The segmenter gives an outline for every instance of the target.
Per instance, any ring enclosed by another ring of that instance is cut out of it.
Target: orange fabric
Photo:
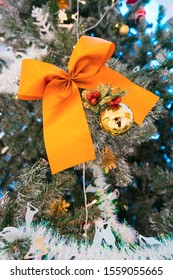
[[[68,73],[61,69],[53,65],[43,62],[30,59],[23,60],[18,97],[24,100],[30,100],[43,99],[43,119],[44,139],[49,162],[53,174],[78,164],[95,159],[95,152],[82,104],[78,87],[89,89],[96,88],[99,83],[106,84],[111,83],[112,87],[118,87],[130,92],[123,98],[123,102],[127,104],[133,111],[135,122],[140,125],[155,103],[159,98],[150,92],[136,85],[120,74],[109,68],[103,65],[110,58],[114,50],[114,44],[99,38],[94,37],[82,36],[77,43],[72,53],[68,66]]]

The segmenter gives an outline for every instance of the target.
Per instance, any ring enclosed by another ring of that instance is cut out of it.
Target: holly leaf
[[[95,105],[91,105],[90,109],[94,112],[97,113],[98,113],[99,109],[99,104]]]
[[[111,102],[112,97],[111,96],[107,96],[103,98],[99,103],[101,106],[109,102],[110,100]]]
[[[120,96],[123,96],[127,94],[128,92],[128,90],[124,90],[120,92]]]
[[[82,96],[86,101],[86,95],[91,91],[89,90],[85,89],[87,90],[83,90],[82,92]]]
[[[96,113],[98,113],[99,109],[99,104],[93,105],[88,102],[84,102],[83,104],[84,108],[89,109]]]
[[[119,88],[114,89],[116,88],[112,89],[111,93],[111,97],[114,98],[119,97],[117,96],[122,96],[126,95],[128,91],[122,90]]]
[[[98,92],[99,90],[101,97],[100,95],[100,99],[104,98],[108,93],[110,89],[110,87],[105,85],[100,84],[98,87]]]
[[[90,104],[87,102],[83,102],[84,107],[87,109],[91,109],[91,104]]]

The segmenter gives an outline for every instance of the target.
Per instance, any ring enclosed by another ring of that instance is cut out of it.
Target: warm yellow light
[[[97,203],[97,199],[94,199],[92,202],[87,205],[87,208]]]
[[[80,3],[84,5],[86,4],[86,1],[80,0],[79,0],[79,4]]]

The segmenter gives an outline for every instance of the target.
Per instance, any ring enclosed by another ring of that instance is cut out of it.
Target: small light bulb
[[[97,199],[94,199],[92,202],[87,205],[87,208],[91,206],[92,206],[92,205],[97,203]]]
[[[17,94],[14,94],[13,98],[17,100],[19,99]]]
[[[79,4],[80,3],[84,5],[86,4],[86,1],[80,0],[79,0]]]

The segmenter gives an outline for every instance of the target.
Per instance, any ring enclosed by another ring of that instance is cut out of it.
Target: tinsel
[[[56,233],[52,233],[52,229],[48,229],[47,225],[42,223],[36,226],[32,225],[28,228],[23,224],[19,229],[21,238],[24,240],[26,239],[30,241],[33,245],[35,240],[42,239],[45,247],[48,253],[44,257],[45,260],[69,260],[73,259],[78,260],[107,260],[146,260],[150,259],[155,260],[173,260],[173,239],[170,237],[165,238],[165,240],[160,241],[160,245],[147,245],[141,246],[137,243],[134,243],[133,246],[125,245],[118,250],[115,246],[115,248],[106,247],[101,245],[99,246],[93,246],[89,244],[84,244],[82,241],[80,244],[73,240],[68,240],[59,236],[58,231]],[[15,254],[11,254],[8,250],[6,241],[1,240],[0,245],[0,260],[11,260],[15,259]],[[38,244],[35,244],[35,253],[32,246],[32,252],[33,256],[32,259],[36,260],[41,258],[43,253],[38,250]],[[9,247],[11,242],[8,242]],[[23,256],[21,259],[25,258]],[[16,254],[18,254],[17,250]]]

